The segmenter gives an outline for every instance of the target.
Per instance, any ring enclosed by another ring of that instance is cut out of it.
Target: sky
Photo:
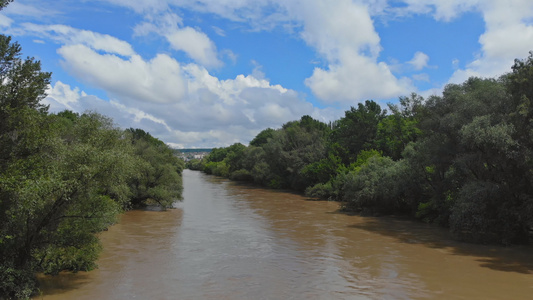
[[[200,148],[223,147],[239,142],[247,145],[262,129],[274,128],[307,115],[324,122],[340,119],[347,110],[366,100],[374,100],[384,108],[390,103],[396,103],[399,97],[416,93],[425,97],[440,95],[446,84],[463,82],[471,76],[490,78],[509,72],[515,59],[525,59],[533,48],[533,1],[528,0],[138,0],[16,0],[0,12],[0,33],[12,36],[22,46],[23,57],[33,57],[41,62],[43,71],[52,72],[52,81],[44,101],[53,113],[67,109],[77,112],[95,111],[110,117],[122,128],[141,128],[175,148]]]

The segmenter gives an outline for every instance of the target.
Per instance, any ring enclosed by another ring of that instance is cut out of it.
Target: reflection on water
[[[465,244],[450,240],[445,230],[396,218],[365,218],[337,213],[338,204],[332,202],[310,201],[297,194],[262,189],[254,186],[241,184],[191,171],[184,171],[184,201],[175,209],[164,212],[144,211],[133,211],[126,213],[118,224],[101,234],[104,251],[98,263],[99,269],[88,273],[68,274],[41,278],[43,294],[37,299],[504,299],[530,299],[533,291],[533,256],[531,247],[504,248]]]

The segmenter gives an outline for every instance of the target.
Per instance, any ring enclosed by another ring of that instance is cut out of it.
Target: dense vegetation
[[[398,105],[389,104],[390,114],[374,102],[368,101],[348,110],[340,120],[326,124],[305,116],[299,120],[286,123],[279,129],[265,129],[247,146],[236,144],[226,148],[215,148],[205,160],[189,162],[187,167],[234,179],[251,181],[275,188],[288,188],[304,191],[310,196],[340,201],[343,209],[370,214],[408,214],[421,220],[449,227],[452,234],[459,239],[474,242],[507,244],[528,242],[533,223],[533,52],[526,60],[516,60],[511,72],[496,79],[471,78],[461,84],[450,84],[445,87],[442,96],[432,96],[425,100],[416,94],[400,98]]]
[[[139,129],[122,130],[116,127],[110,119],[96,113],[88,112],[81,115],[68,111],[51,115],[40,101],[44,98],[51,74],[41,71],[40,63],[31,58],[21,59],[20,46],[8,37],[0,34],[0,298],[27,298],[36,290],[35,273],[56,274],[63,270],[77,271],[93,269],[101,247],[96,234],[115,222],[119,213],[130,208],[155,203],[169,208],[174,201],[181,198],[181,175],[183,164],[164,143]]]

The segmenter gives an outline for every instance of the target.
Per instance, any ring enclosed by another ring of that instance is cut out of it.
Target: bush
[[[325,183],[319,183],[313,186],[306,188],[305,193],[306,196],[319,198],[322,199],[326,199],[331,200],[332,196],[335,192],[330,181],[329,181]]]
[[[199,170],[199,171],[203,170],[205,165],[203,160],[196,159],[192,159],[186,163],[186,167],[191,170]]]
[[[402,181],[403,169],[403,165],[401,161],[395,163],[390,157],[381,157],[375,156],[371,158],[357,170],[348,173],[345,180],[343,198],[346,203],[346,209],[374,213],[390,213],[404,211],[406,206],[403,202],[403,185]]]
[[[203,170],[201,170],[207,174],[208,174],[212,175],[217,163],[215,162],[208,162],[203,166]]]
[[[268,185],[269,180],[272,175],[272,173],[269,166],[266,162],[262,161],[260,161],[255,164],[252,169],[251,174],[253,177],[254,182],[264,185]]]
[[[252,175],[249,171],[244,169],[240,169],[240,170],[235,171],[230,174],[230,178],[231,180],[242,181],[253,181],[254,179]]]
[[[0,265],[0,299],[4,299],[4,296],[7,299],[29,299],[37,287],[37,283],[34,274],[33,270],[27,269],[17,269],[4,265]]]
[[[514,243],[527,243],[528,237],[528,228],[522,223],[523,219],[520,216],[522,209],[510,206],[506,198],[505,194],[498,185],[490,182],[480,181],[474,181],[466,184],[462,188],[460,192],[456,203],[452,210],[450,218],[450,231],[457,239],[479,243],[497,243],[507,245]]]
[[[274,177],[276,178],[271,179],[268,183],[268,187],[274,189],[279,189],[283,188],[283,179],[281,177],[277,176]]]
[[[215,163],[215,166],[212,171],[214,175],[228,178],[229,176],[229,166],[223,161],[221,162],[219,162]]]

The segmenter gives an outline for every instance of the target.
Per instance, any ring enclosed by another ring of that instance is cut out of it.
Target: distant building
[[[179,156],[182,160],[187,161],[189,161],[193,159],[200,159],[200,160],[207,156],[210,153],[206,151],[202,151],[194,152],[189,150],[189,151],[184,153],[180,153]]]

